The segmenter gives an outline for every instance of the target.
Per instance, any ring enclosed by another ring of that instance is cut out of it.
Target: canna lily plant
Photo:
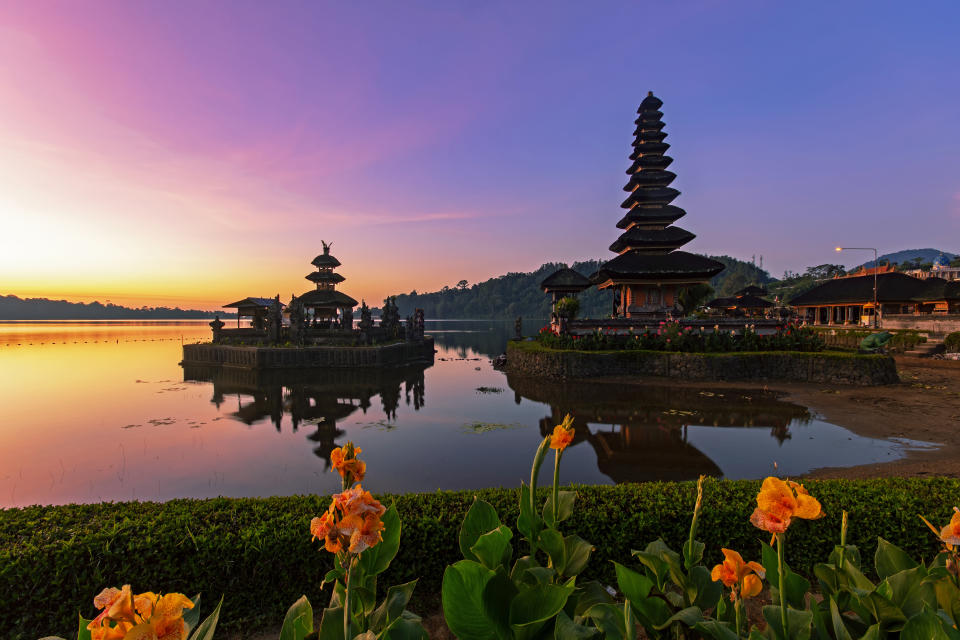
[[[101,611],[91,620],[86,620],[80,615],[77,640],[189,640],[212,640],[218,622],[221,602],[203,622],[199,624],[199,595],[189,598],[179,593],[169,593],[162,596],[152,592],[146,592],[134,595],[130,584],[118,589],[114,587],[103,589],[93,600],[94,606]],[[55,637],[47,637],[42,640],[63,640]]]
[[[333,585],[329,606],[324,609],[316,637],[326,640],[384,639],[389,640],[418,640],[428,638],[420,618],[405,608],[415,588],[416,580],[389,588],[383,601],[376,604],[377,577],[388,568],[399,548],[401,523],[395,507],[386,508],[359,484],[366,476],[366,464],[357,457],[362,450],[349,441],[345,447],[335,449],[331,454],[333,470],[341,475],[342,492],[334,495],[328,510],[310,522],[310,532],[334,558],[334,568],[326,574],[321,587],[328,583]],[[310,601],[304,595],[292,605],[284,620],[279,640],[300,640],[313,635],[314,615]]]
[[[685,637],[694,628],[706,620],[704,611],[716,608],[721,604],[722,586],[712,578],[711,571],[701,564],[706,545],[695,538],[703,502],[705,476],[700,476],[696,488],[696,497],[688,537],[679,553],[673,550],[661,538],[649,544],[641,551],[632,551],[641,565],[637,569],[615,563],[618,588],[625,598],[624,606],[594,605],[587,614],[608,639],[632,639],[636,636],[636,625],[642,626],[647,638],[670,638]]]
[[[528,554],[514,559],[511,529],[501,522],[495,509],[485,501],[475,500],[465,517],[459,533],[459,545],[464,559],[445,568],[442,585],[442,605],[447,625],[460,640],[502,640],[518,638],[587,638],[597,633],[587,623],[586,611],[597,603],[612,603],[612,598],[597,581],[577,585],[577,577],[587,566],[593,547],[577,535],[563,535],[560,524],[573,514],[576,493],[559,490],[559,470],[562,455],[574,438],[573,418],[568,414],[541,442],[534,457],[529,485],[522,485],[517,528],[529,548]],[[536,485],[540,470],[550,449],[555,451],[553,482],[550,493],[542,508],[538,508]]]

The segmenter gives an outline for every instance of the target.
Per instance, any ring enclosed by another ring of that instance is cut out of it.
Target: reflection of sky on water
[[[542,436],[570,410],[577,418],[578,438],[563,457],[563,482],[596,483],[631,480],[692,478],[704,470],[733,477],[763,477],[777,460],[781,473],[794,475],[818,466],[860,464],[902,456],[905,444],[861,438],[838,427],[810,419],[806,410],[757,391],[726,391],[541,382],[507,377],[488,364],[513,332],[513,322],[427,323],[436,333],[438,352],[434,366],[419,371],[299,373],[249,377],[238,373],[195,376],[179,367],[180,343],[208,339],[207,323],[0,323],[0,391],[6,416],[0,431],[0,506],[109,500],[164,500],[181,497],[246,496],[334,492],[339,478],[325,467],[330,448],[352,440],[363,449],[369,472],[365,485],[372,490],[396,492],[500,486],[515,487],[528,477],[532,454]],[[553,465],[546,465],[540,482],[548,482]]]
[[[771,438],[757,438],[755,430],[746,428],[717,428],[691,425],[688,430],[688,442],[716,462],[725,477],[733,479],[762,477],[768,475],[796,476],[808,471],[813,467],[841,467],[895,460],[903,456],[905,450],[930,447],[929,443],[900,440],[883,440],[859,436],[846,429],[814,419],[808,425],[791,425],[791,438],[782,444]]]

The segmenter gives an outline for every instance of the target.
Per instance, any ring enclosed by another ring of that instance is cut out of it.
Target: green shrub
[[[944,344],[946,351],[952,353],[956,352],[960,352],[960,331],[948,334],[944,340]]]
[[[857,350],[863,339],[878,332],[870,329],[838,329],[819,327],[813,329],[822,338],[828,348],[836,348],[850,350]],[[890,353],[902,353],[910,350],[918,344],[926,342],[927,337],[916,330],[891,330],[892,337],[886,346],[886,351]]]
[[[749,327],[740,333],[720,329],[718,325],[695,328],[675,322],[662,322],[658,328],[646,330],[640,333],[618,334],[612,328],[605,331],[598,330],[585,335],[555,334],[547,327],[542,328],[537,337],[539,343],[548,348],[588,351],[663,351],[693,353],[788,351],[823,351],[824,342],[819,335],[810,328],[789,324],[779,327],[776,333],[771,335],[760,335]]]
[[[110,503],[0,510],[0,628],[5,638],[31,640],[49,634],[67,635],[75,632],[77,613],[92,614],[92,598],[104,587],[128,583],[160,591],[202,592],[207,602],[225,596],[220,629],[245,631],[279,624],[291,603],[305,593],[314,602],[326,601],[330,592],[320,594],[320,582],[331,567],[330,554],[319,552],[309,533],[309,520],[329,506],[329,496],[298,496],[281,498],[178,500],[162,503]],[[911,557],[933,558],[938,548],[937,541],[917,517],[920,513],[937,523],[949,521],[952,505],[960,503],[960,479],[935,478],[810,481],[805,485],[822,503],[827,516],[791,529],[787,557],[792,568],[809,575],[815,563],[822,562],[836,542],[841,510],[850,512],[849,542],[872,554],[878,535],[903,548]],[[605,486],[577,486],[578,508],[564,528],[597,546],[583,577],[615,583],[613,561],[627,562],[632,551],[659,537],[676,549],[687,539],[695,491],[695,482]],[[378,496],[385,505],[395,502],[404,524],[400,550],[382,584],[402,583],[419,577],[418,598],[410,605],[421,612],[436,606],[444,568],[459,559],[458,530],[475,495],[491,504],[506,523],[516,522],[519,489],[488,490]],[[748,549],[769,538],[748,522],[760,484],[756,481],[707,482],[697,537],[706,544],[706,565],[721,561],[720,548]]]

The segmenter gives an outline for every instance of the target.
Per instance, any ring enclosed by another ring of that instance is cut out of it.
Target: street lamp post
[[[875,329],[879,328],[879,312],[877,290],[878,257],[876,248],[854,247],[837,247],[834,249],[838,252],[845,250],[866,250],[874,252],[874,281],[873,292],[874,296],[873,307],[874,313],[873,324]]]

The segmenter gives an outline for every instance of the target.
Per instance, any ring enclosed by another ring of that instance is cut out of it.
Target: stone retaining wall
[[[703,354],[645,351],[596,352],[548,349],[531,342],[510,342],[507,348],[507,371],[511,373],[558,379],[621,375],[656,376],[689,380],[722,381],[788,381],[860,385],[880,385],[900,382],[891,356],[801,352],[778,352]]]
[[[960,331],[960,315],[956,314],[944,315],[900,315],[886,314],[882,316],[881,323],[883,329],[913,329],[937,335],[947,334],[956,331]]]
[[[434,339],[427,335],[423,341],[398,343],[380,346],[276,347],[238,346],[210,344],[183,344],[183,365],[215,365],[262,369],[269,368],[298,368],[385,367],[400,366],[416,363],[432,363],[434,358]]]

